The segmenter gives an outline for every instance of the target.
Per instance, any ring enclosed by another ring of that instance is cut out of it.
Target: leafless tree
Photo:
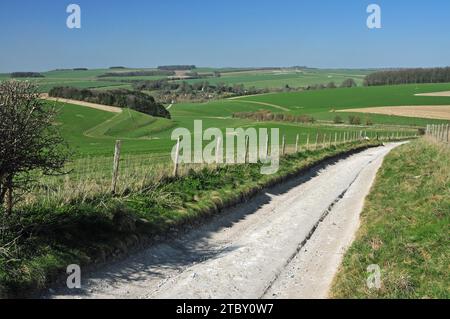
[[[62,169],[68,158],[69,152],[54,123],[57,112],[56,108],[49,105],[45,105],[43,101],[39,99],[39,94],[35,85],[29,82],[12,80],[0,83],[0,206],[5,208],[7,214],[11,214],[14,203],[14,193],[19,190],[26,190],[32,181],[36,171],[40,171],[45,174],[63,174]]]

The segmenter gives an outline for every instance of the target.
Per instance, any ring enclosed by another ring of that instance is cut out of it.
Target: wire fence
[[[448,124],[429,124],[431,125],[427,125],[426,132],[426,137],[436,142],[444,144],[448,146],[449,144],[450,125]]]
[[[29,205],[37,202],[70,203],[74,200],[80,201],[86,201],[100,194],[110,195],[115,194],[120,196],[131,192],[139,192],[145,190],[151,185],[156,185],[165,178],[175,176],[183,176],[192,171],[200,170],[206,167],[212,168],[221,165],[228,165],[225,156],[218,156],[214,163],[188,163],[172,160],[172,153],[142,154],[121,154],[121,145],[127,141],[117,141],[115,149],[111,151],[111,156],[84,157],[73,161],[67,165],[66,169],[68,173],[61,176],[39,176],[38,181],[29,194],[20,203],[24,205]],[[279,148],[280,157],[294,153],[324,149],[341,145],[369,140],[392,141],[417,137],[417,131],[398,131],[382,132],[368,131],[354,131],[344,131],[307,133],[300,133],[295,136],[290,135],[289,139],[285,134],[280,136],[281,143],[277,144]],[[249,147],[247,139],[243,150],[239,150],[245,154],[245,163],[249,162],[249,158],[257,157],[262,153],[267,153],[268,149],[264,150],[258,145],[255,151],[259,154],[254,154],[255,149]],[[217,147],[223,155],[227,155],[223,148]],[[173,147],[179,152],[181,148]]]

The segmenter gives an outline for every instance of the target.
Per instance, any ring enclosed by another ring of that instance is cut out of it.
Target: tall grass
[[[332,290],[332,296],[339,298],[450,298],[450,279],[449,275],[450,253],[449,247],[450,201],[450,149],[441,143],[432,142],[424,138],[394,150],[387,156],[383,165],[379,172],[374,186],[367,200],[361,219],[361,226],[355,241],[345,255],[342,266],[335,280]],[[367,267],[372,264],[380,265],[381,273],[381,289],[369,289],[365,282],[368,277]]]
[[[66,165],[65,170],[67,174],[60,176],[46,176],[40,175],[36,176],[36,182],[31,189],[19,202],[17,207],[21,209],[36,205],[53,207],[74,204],[82,204],[90,201],[94,198],[109,198],[111,194],[111,187],[113,156],[99,156],[89,157],[76,159]],[[146,190],[172,175],[173,169],[173,162],[169,153],[149,156],[141,154],[130,154],[121,156],[118,182],[117,180],[116,196],[121,197],[131,193],[138,193]],[[298,151],[302,152],[307,149],[321,149],[330,147],[335,144],[335,134],[320,134],[316,142],[316,136],[310,136],[309,144],[306,146],[306,136],[300,136]],[[178,176],[184,176],[190,172],[200,170],[206,167],[216,167],[218,164],[180,164],[178,172]],[[285,154],[294,154],[296,148],[294,144],[285,144]],[[339,131],[337,144],[344,144],[343,134]],[[384,139],[394,139],[398,136],[385,134]],[[358,139],[359,132],[352,132],[353,138]],[[349,138],[347,135],[347,144]],[[280,156],[282,151],[280,148]]]

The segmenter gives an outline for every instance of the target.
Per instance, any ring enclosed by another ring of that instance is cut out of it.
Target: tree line
[[[296,115],[281,113],[273,113],[267,110],[260,110],[255,112],[236,112],[232,114],[232,118],[248,119],[260,122],[267,121],[293,122],[302,123],[314,123],[315,119],[311,116],[307,115]]]
[[[308,85],[303,88],[306,90],[317,90],[326,89],[343,88],[350,88],[355,87],[358,85],[357,84],[353,78],[348,78],[342,81],[338,86],[335,82],[330,82],[326,84],[320,83],[322,84],[318,84]]]
[[[450,67],[445,67],[443,68],[414,68],[408,69],[388,70],[375,72],[370,74],[365,77],[364,84],[366,86],[391,85],[405,84],[436,83],[446,83],[450,82]]]
[[[10,74],[11,78],[42,78],[45,76],[40,73],[36,72],[14,72]]]
[[[146,70],[148,71],[142,70],[137,71],[116,72],[109,72],[96,76],[100,78],[107,77],[124,77],[143,76],[172,76],[176,74],[174,71],[162,70]]]
[[[106,105],[115,106],[123,108],[129,108],[149,115],[158,117],[171,118],[170,114],[163,105],[155,101],[155,99],[151,96],[141,92],[122,89],[111,90],[107,91],[97,91],[86,89],[79,89],[72,87],[54,87],[49,92],[49,96],[71,99]]]
[[[201,81],[193,83],[189,83],[185,81],[179,82],[175,82],[164,79],[160,79],[162,80],[146,81],[133,82],[133,88],[136,90],[147,90],[151,91],[155,90],[159,90],[167,93],[171,91],[177,91],[180,93],[187,93],[189,94],[194,92],[213,93],[226,93],[243,94],[247,94],[268,93],[267,89],[247,88],[242,84],[238,84],[228,85],[224,83],[219,83],[215,85],[211,84],[207,81]]]
[[[165,70],[174,71],[179,70],[181,71],[197,69],[195,65],[166,65],[164,66],[158,66],[158,69],[161,70]]]

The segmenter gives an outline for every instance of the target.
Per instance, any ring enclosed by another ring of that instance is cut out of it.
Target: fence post
[[[114,156],[113,165],[112,181],[111,188],[111,192],[113,195],[117,192],[116,191],[117,182],[119,174],[120,155],[121,149],[121,140],[117,140],[115,146]]]
[[[309,150],[309,143],[310,139],[310,135],[308,132],[307,136],[306,147],[307,150]]]
[[[177,141],[176,148],[175,159],[174,163],[173,176],[176,177],[178,176],[179,154],[180,142],[180,138],[178,138]]]
[[[447,143],[448,145],[448,141],[449,137],[448,136],[450,127],[449,127],[447,123]]]
[[[269,136],[267,133],[266,138],[266,158],[270,157],[269,156]]]
[[[317,150],[318,146],[319,133],[316,134],[315,146],[315,150]]]
[[[218,165],[220,161],[221,154],[221,152],[223,156],[223,151],[222,153],[220,148],[221,146],[221,137],[219,137],[217,138],[216,149],[216,164]]]
[[[338,137],[336,136],[338,136],[336,131],[335,133],[335,137],[334,144],[335,148],[337,145]]]
[[[245,163],[247,164],[249,161],[249,136],[246,135],[245,138]]]
[[[298,153],[298,148],[299,138],[299,134],[297,134],[296,137],[295,149],[295,153]]]
[[[282,140],[282,154],[284,157],[285,153],[285,135],[283,135]]]

